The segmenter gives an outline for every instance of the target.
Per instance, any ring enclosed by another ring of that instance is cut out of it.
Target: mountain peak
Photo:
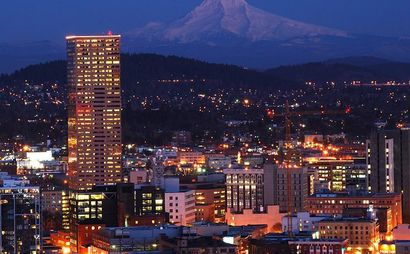
[[[206,6],[220,4],[224,7],[230,8],[229,7],[239,6],[248,5],[248,3],[244,0],[204,0],[202,4],[200,5],[208,5]]]
[[[155,25],[150,25],[138,30],[134,33],[134,37],[143,37],[153,39],[153,35],[158,37],[160,41],[174,41],[182,43],[199,42],[212,43],[213,45],[217,41],[235,38],[243,39],[254,42],[257,41],[284,41],[304,37],[331,36],[346,37],[347,33],[335,29],[303,23],[270,13],[252,6],[244,0],[204,0],[202,3],[184,17],[169,24]]]

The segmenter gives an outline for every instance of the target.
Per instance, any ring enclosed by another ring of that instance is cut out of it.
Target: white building
[[[169,192],[165,193],[165,210],[169,215],[170,222],[176,225],[181,225],[186,226],[192,224],[195,220],[195,194],[194,190],[188,190],[184,191],[174,192]]]
[[[207,165],[212,169],[217,169],[228,168],[231,166],[232,162],[231,158],[222,154],[209,154],[211,155],[207,155]]]
[[[55,172],[62,173],[67,171],[67,166],[64,162],[56,160],[53,156],[51,150],[43,152],[26,152],[26,158],[22,159],[17,159],[17,173],[21,175],[29,174],[44,173],[51,173]]]
[[[307,212],[299,212],[292,216],[291,219],[292,227],[292,232],[294,233],[298,233],[302,231],[309,232],[313,232],[317,230],[318,222],[329,217],[325,216],[315,216],[311,215]],[[282,219],[282,231],[284,232],[288,232],[289,217],[285,215]]]

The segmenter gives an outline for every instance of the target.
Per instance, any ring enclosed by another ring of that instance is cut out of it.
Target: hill
[[[222,64],[214,64],[187,58],[172,56],[165,56],[153,54],[123,54],[121,59],[122,85],[126,93],[135,91],[134,88],[138,85],[146,85],[148,86],[164,84],[199,84],[212,87],[262,87],[283,87],[286,83],[287,87],[290,83],[277,78],[270,74],[253,70],[246,69],[238,66]],[[46,83],[55,82],[61,84],[66,84],[66,62],[62,60],[58,60],[25,67],[11,74],[0,76],[0,87],[6,85],[14,85],[23,84],[26,80],[35,83]]]
[[[357,80],[364,82],[370,82],[374,80],[381,82],[391,81],[406,82],[410,81],[410,63],[404,63],[396,62],[370,57],[357,57],[351,58],[334,59],[323,62],[319,62],[296,65],[284,66],[267,70],[266,73],[282,79],[289,79],[295,82],[299,82],[312,81],[317,83],[330,82],[337,82],[339,83]]]

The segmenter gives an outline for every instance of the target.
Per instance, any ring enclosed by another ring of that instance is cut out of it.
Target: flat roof
[[[122,36],[120,35],[69,35],[65,37],[67,40],[70,39],[77,39],[77,38],[81,39],[85,39],[90,38],[88,39],[99,38],[119,38]]]

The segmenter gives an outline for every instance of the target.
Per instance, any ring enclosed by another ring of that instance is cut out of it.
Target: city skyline
[[[0,213],[0,253],[10,254],[279,254],[410,254],[410,38],[359,34],[347,28],[355,23],[357,31],[386,33],[385,28],[393,27],[403,34],[407,31],[392,20],[405,16],[406,3],[401,0],[393,7],[381,2],[365,0],[346,3],[321,0],[221,0],[129,1],[117,3],[105,1],[42,2],[37,4],[17,0],[33,8],[9,10],[17,19],[10,19],[9,40],[46,36],[59,38],[64,31],[66,44],[62,47],[53,41],[0,43]],[[156,10],[162,21],[136,27],[129,22],[134,6],[142,13],[137,23],[153,17],[149,9]],[[47,33],[23,32],[33,27],[42,28]],[[108,24],[114,26],[102,32],[95,31]],[[13,2],[7,2],[7,8],[17,8]],[[369,11],[365,16],[361,7]],[[57,14],[62,7],[66,12]]]

